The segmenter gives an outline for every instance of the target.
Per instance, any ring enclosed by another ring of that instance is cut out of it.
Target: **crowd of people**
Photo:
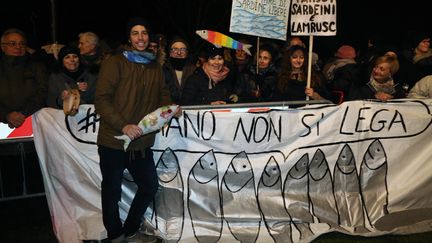
[[[80,33],[76,45],[66,45],[51,57],[50,62],[40,63],[36,54],[28,48],[26,34],[18,29],[8,29],[1,35],[0,78],[0,122],[7,124],[12,128],[20,127],[26,118],[44,106],[62,110],[64,100],[71,95],[71,88],[79,91],[81,104],[93,104],[101,119],[97,142],[102,176],[102,199],[103,221],[112,242],[122,242],[138,237],[136,233],[140,226],[142,216],[157,190],[158,183],[151,148],[155,134],[144,135],[137,125],[141,118],[161,106],[173,103],[181,105],[215,105],[220,104],[303,100],[307,99],[320,100],[325,99],[338,103],[351,100],[374,99],[385,101],[396,98],[432,98],[432,50],[430,46],[430,36],[418,35],[409,50],[378,50],[372,45],[362,52],[349,45],[341,45],[330,60],[322,61],[315,52],[312,56],[311,82],[308,86],[308,48],[300,37],[290,37],[282,47],[268,40],[261,44],[250,57],[244,50],[230,50],[207,43],[201,50],[193,50],[184,37],[174,36],[168,44],[164,35],[150,33],[149,23],[141,18],[133,18],[126,24],[128,43],[110,51],[102,47],[99,37],[93,32]],[[121,180],[125,169],[129,170],[138,188],[126,220],[123,224],[119,218],[118,202],[121,196]],[[113,137],[124,134],[133,140],[127,152],[123,151],[123,144]]]
[[[161,65],[165,82],[169,90],[172,101],[180,105],[198,105],[303,100],[307,97],[311,99],[326,99],[338,103],[345,101],[363,99],[378,99],[384,101],[394,98],[421,97],[418,92],[426,93],[425,89],[428,78],[412,89],[418,81],[432,74],[432,50],[430,46],[430,37],[424,33],[419,33],[411,44],[411,48],[401,50],[385,48],[378,49],[371,43],[367,50],[357,50],[349,45],[341,45],[332,58],[321,60],[316,52],[312,54],[311,86],[306,87],[308,60],[308,48],[300,37],[290,37],[284,45],[268,40],[260,45],[252,56],[247,55],[245,51],[227,49],[207,43],[199,50],[193,50],[184,37],[173,36],[168,44],[163,34],[151,34],[145,51],[154,55],[157,63]],[[62,108],[62,102],[69,94],[69,89],[78,89],[81,96],[81,103],[94,104],[94,96],[100,67],[105,60],[127,49],[129,45],[121,45],[113,50],[103,47],[97,34],[91,32],[79,33],[74,45],[66,45],[57,53],[50,55],[49,62],[37,62],[39,55],[27,47],[25,33],[18,29],[7,29],[2,36],[2,52],[1,57],[2,71],[2,91],[8,103],[1,103],[0,120],[16,128],[24,118],[41,107]],[[28,73],[31,69],[32,77],[37,82],[31,82],[25,77],[9,77],[11,73]],[[23,96],[32,97],[32,101],[24,99],[16,100]],[[19,117],[16,112],[24,112],[28,114]],[[242,39],[242,43],[249,44],[248,39]]]

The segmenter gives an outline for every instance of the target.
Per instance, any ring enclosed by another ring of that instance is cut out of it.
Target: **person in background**
[[[219,48],[209,43],[205,53],[206,55],[206,60],[201,67],[197,68],[193,74],[187,79],[183,91],[181,102],[182,105],[201,105],[212,104],[210,105],[225,104],[228,102],[238,102],[238,96],[234,94],[231,80],[229,78],[230,69],[225,66],[225,62],[223,58],[224,52],[224,48]]]
[[[94,104],[94,96],[96,85],[96,75],[83,68],[80,64],[80,54],[79,49],[69,46],[65,46],[59,51],[57,64],[49,78],[48,85],[47,105],[50,107],[61,109],[63,108],[63,100],[70,95],[69,89],[78,89],[80,93],[80,104]]]
[[[296,36],[291,36],[293,37],[288,38],[286,42],[285,49],[285,51],[289,50],[291,47],[296,45],[301,46],[307,50],[306,53],[307,55],[308,51],[308,50],[306,45],[300,37]],[[314,69],[316,71],[321,71],[322,62],[321,61],[318,54],[314,52],[312,52],[312,69]]]
[[[154,53],[154,54],[157,58],[157,62],[162,66],[165,64],[166,54],[165,50],[164,49],[160,44],[161,40],[160,41],[161,35],[159,34],[151,34],[150,37],[148,49],[148,51]]]
[[[237,87],[241,84],[238,83],[240,79],[242,74],[254,60],[252,60],[252,56],[248,55],[244,50],[240,49],[226,49],[226,51],[229,51],[231,57],[232,57],[230,61],[227,61],[227,59],[225,59],[226,65],[230,70],[230,74],[232,83],[232,87]],[[250,40],[244,39],[239,39],[239,43],[240,42],[244,44],[251,44]],[[253,54],[253,50],[249,50],[252,52]]]
[[[196,56],[196,60],[195,65],[197,68],[202,67],[204,63],[205,63],[207,59],[206,58],[206,54],[207,56],[205,48],[200,48]]]
[[[424,33],[418,33],[413,35],[411,43],[412,48],[407,49],[403,50],[399,56],[401,68],[398,77],[400,81],[406,83],[411,87],[419,80],[424,77],[432,74],[432,49],[430,48],[431,40],[429,35]]]
[[[91,72],[96,74],[99,72],[100,66],[102,62],[106,58],[102,52],[98,35],[92,32],[84,32],[79,34],[79,38],[78,47],[80,51],[81,58],[80,58],[83,68],[87,69]]]
[[[149,24],[145,19],[138,17],[129,20],[126,26],[126,31],[129,44],[124,51],[113,56],[104,62],[99,73],[95,97],[95,108],[100,117],[100,124],[97,141],[102,179],[101,190],[103,222],[111,242],[138,242],[150,237],[140,234],[139,230],[141,226],[143,215],[156,194],[159,184],[151,147],[154,143],[155,133],[143,135],[142,131],[137,125],[143,117],[162,106],[171,104],[170,94],[165,84],[162,69],[154,54],[146,51],[149,44]],[[121,198],[123,173],[127,168],[137,186],[137,190],[135,194],[125,221],[122,223],[119,212],[119,202]],[[114,137],[121,135],[127,135],[132,141],[126,151],[123,150],[123,142]]]
[[[349,96],[349,92],[352,86],[357,84],[364,80],[362,77],[362,71],[360,65],[355,61],[356,55],[356,51],[352,46],[346,45],[341,45],[337,50],[334,56],[333,60],[324,65],[323,70],[324,77],[326,78],[329,89],[333,91],[342,91],[345,96]],[[335,101],[335,97],[333,97],[333,101]]]
[[[382,101],[386,101],[395,98],[404,98],[404,92],[401,86],[393,79],[393,75],[399,70],[399,64],[398,59],[393,56],[389,55],[383,55],[385,56],[378,57],[375,62],[375,65],[370,76],[369,81],[365,84],[360,84],[352,87],[348,100],[375,99]]]
[[[26,118],[41,108],[45,106],[45,101],[47,93],[47,82],[48,76],[46,67],[43,64],[35,62],[26,51],[27,41],[25,33],[18,29],[8,29],[1,35],[1,46],[2,54],[0,57],[0,122],[8,124],[10,128],[18,128],[23,124]]]
[[[272,58],[275,56],[275,50],[271,45],[267,44],[262,44],[259,49],[258,60],[258,65],[255,60],[253,65],[249,65],[242,73],[238,81],[238,86],[236,87],[237,93],[241,102],[267,102],[272,100],[276,88],[277,78],[278,74]]]
[[[170,91],[171,97],[174,103],[181,103],[182,91],[185,85],[185,82],[188,77],[192,75],[196,68],[196,66],[190,61],[189,56],[189,45],[183,38],[179,37],[175,37],[169,45],[169,57],[163,68],[164,73],[165,81]]]
[[[432,98],[432,75],[428,75],[419,80],[409,92],[407,96],[407,98]]]
[[[319,72],[312,71],[310,88],[307,88],[307,50],[302,46],[294,45],[286,52],[283,58],[281,71],[278,77],[277,86],[273,100],[276,101],[292,101],[305,100],[307,96],[314,100],[319,100],[328,98],[330,94],[329,93],[324,82],[324,79]]]

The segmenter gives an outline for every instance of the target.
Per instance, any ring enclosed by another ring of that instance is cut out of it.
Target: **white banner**
[[[175,119],[158,134],[153,150],[160,183],[160,188],[153,204],[146,213],[145,229],[169,241],[192,242],[272,242],[289,242],[310,241],[322,234],[333,231],[366,236],[373,236],[391,233],[414,233],[432,230],[432,200],[431,196],[432,170],[431,112],[432,100],[412,101],[407,100],[384,103],[359,101],[346,102],[341,105],[312,105],[299,109],[259,113],[199,111],[185,111],[181,119]],[[94,114],[91,106],[81,107],[78,116],[64,118],[62,110],[44,109],[34,115],[34,129],[35,141],[44,174],[48,200],[55,224],[56,233],[61,242],[76,242],[71,239],[93,239],[104,236],[100,213],[100,177],[96,146],[84,143],[94,141],[96,134],[93,129]],[[133,183],[125,181],[121,207],[123,218],[134,191]]]
[[[331,36],[336,35],[337,30],[336,15],[336,0],[312,1],[293,0],[290,11],[291,16],[290,21],[290,29],[291,35],[295,36],[302,35],[325,36]]]
[[[244,34],[282,40],[286,40],[287,27],[289,12],[290,0],[233,0],[232,7],[230,25],[230,32],[240,33]]]

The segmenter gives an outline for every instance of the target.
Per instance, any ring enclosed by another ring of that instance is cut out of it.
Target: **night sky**
[[[238,34],[228,33],[232,0],[157,0],[153,1],[135,0],[112,1],[56,0],[57,29],[57,41],[62,44],[77,40],[77,36],[80,32],[93,31],[105,40],[125,42],[124,26],[128,18],[135,16],[143,16],[152,22],[154,32],[164,33],[168,38],[173,35],[182,35],[194,46],[201,41],[194,33],[196,29],[208,29],[218,31],[238,39]],[[413,32],[418,30],[431,32],[431,25],[429,9],[422,5],[427,2],[403,2],[371,0],[338,0],[337,5],[337,35],[330,37],[316,37],[314,48],[319,54],[330,55],[341,44],[350,44],[357,48],[365,46],[368,38],[372,37],[381,43],[392,46],[400,46],[411,36]],[[47,0],[19,1],[6,1],[0,10],[0,31],[13,27],[21,28],[29,34],[31,45],[36,46],[52,43],[51,1]]]

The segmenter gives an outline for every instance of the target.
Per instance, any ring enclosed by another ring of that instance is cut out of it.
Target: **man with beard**
[[[169,57],[163,68],[164,73],[165,81],[170,91],[172,102],[179,104],[181,100],[182,95],[182,91],[185,84],[185,80],[193,73],[196,67],[190,62],[188,58],[189,54],[188,46],[187,42],[183,39],[179,37],[175,37],[168,47],[169,53]]]

